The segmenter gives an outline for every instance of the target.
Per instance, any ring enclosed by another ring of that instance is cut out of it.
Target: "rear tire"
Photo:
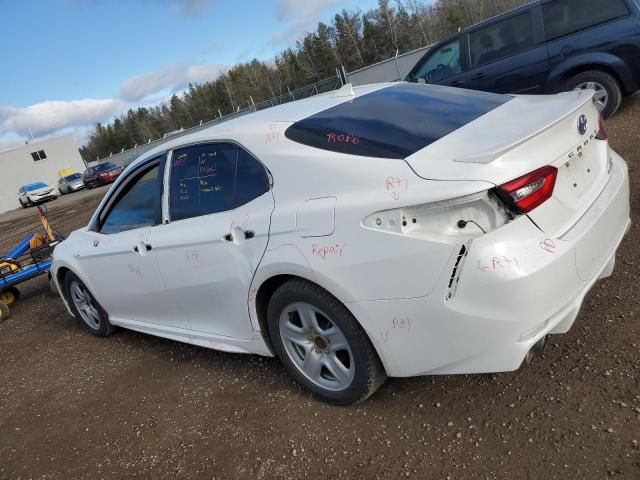
[[[87,330],[94,335],[100,337],[106,337],[112,334],[115,328],[109,321],[107,312],[101,307],[92,294],[76,274],[70,272],[65,275],[63,286],[63,291],[71,309],[77,319],[79,319]]]
[[[606,119],[618,111],[622,102],[623,94],[622,89],[619,83],[613,76],[606,72],[599,70],[589,70],[575,75],[568,79],[562,86],[561,91],[567,91],[590,88],[596,90],[596,94],[594,97],[594,103]]]
[[[348,405],[366,400],[384,383],[386,376],[380,360],[370,340],[355,318],[341,302],[319,286],[302,279],[291,279],[278,288],[269,301],[267,318],[269,331],[273,346],[282,363],[295,380],[321,399],[333,404]]]

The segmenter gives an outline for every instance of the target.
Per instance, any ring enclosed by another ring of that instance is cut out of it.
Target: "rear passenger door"
[[[233,143],[209,143],[184,147],[173,151],[166,181],[164,225],[152,231],[150,241],[156,254],[167,295],[180,311],[181,317],[187,320],[192,330],[216,335],[248,340],[254,337],[248,310],[249,289],[255,272],[267,247],[271,215],[274,205],[268,172],[264,166],[244,149]]]
[[[411,75],[411,79],[416,82],[466,88],[467,84],[467,78],[464,52],[466,43],[466,37],[462,36],[431,51],[428,54],[414,69]]]
[[[539,6],[528,11],[474,31],[469,34],[470,68],[468,72],[469,88],[473,89],[498,93],[541,93],[549,71],[547,52],[543,42],[544,36]]]
[[[630,42],[635,37],[637,42],[640,26],[636,17],[630,15],[630,11],[623,0],[561,0],[554,0],[542,4],[542,10],[549,60],[552,69],[566,61],[570,61],[574,59],[579,63],[579,55],[590,52],[609,53],[616,57],[629,55],[630,49],[623,46],[625,41]]]

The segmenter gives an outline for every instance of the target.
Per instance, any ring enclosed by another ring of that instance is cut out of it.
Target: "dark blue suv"
[[[539,0],[473,26],[437,44],[427,52],[407,76],[408,81],[439,84],[500,93],[535,94],[591,88],[596,91],[594,101],[605,116],[611,116],[619,107],[623,96],[631,94],[640,88],[640,7],[636,0]]]

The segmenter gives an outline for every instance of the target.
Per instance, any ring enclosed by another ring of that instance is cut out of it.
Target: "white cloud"
[[[166,5],[176,10],[183,15],[192,17],[196,17],[205,11],[213,4],[215,0],[137,0],[147,4]],[[73,6],[77,6],[90,7],[94,5],[106,1],[104,0],[67,0],[67,3]]]
[[[182,91],[191,83],[200,83],[213,80],[222,72],[226,70],[226,66],[209,64],[197,65],[171,65],[155,72],[131,78],[122,84],[119,98],[95,99],[89,98],[80,100],[62,101],[45,101],[25,107],[17,107],[0,105],[0,149],[21,145],[30,133],[39,138],[66,133],[72,133],[79,145],[85,144],[96,123],[108,121],[132,108],[159,104],[167,100],[170,95]]]
[[[276,33],[272,38],[272,45],[276,46],[286,42],[287,43],[293,42],[297,40],[306,33],[314,29],[323,12],[337,4],[339,0],[277,0],[277,16],[280,21],[285,22],[289,24],[287,29]]]
[[[47,135],[60,130],[107,120],[126,110],[128,104],[120,99],[85,99],[69,101],[47,101],[21,108],[0,106],[0,132],[11,132],[26,138],[29,134],[29,130],[36,136]]]
[[[189,83],[201,83],[214,80],[218,77],[218,75],[227,68],[222,65],[206,64],[186,66],[185,65],[175,64],[166,67],[160,70],[134,77],[124,82],[120,90],[120,97],[129,101],[138,101],[152,94],[168,89],[172,94],[181,90],[187,87]]]

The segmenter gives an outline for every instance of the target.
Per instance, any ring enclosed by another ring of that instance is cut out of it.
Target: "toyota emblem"
[[[588,120],[586,116],[587,115],[581,114],[578,119],[578,130],[581,135],[585,135],[587,133],[588,127]]]

